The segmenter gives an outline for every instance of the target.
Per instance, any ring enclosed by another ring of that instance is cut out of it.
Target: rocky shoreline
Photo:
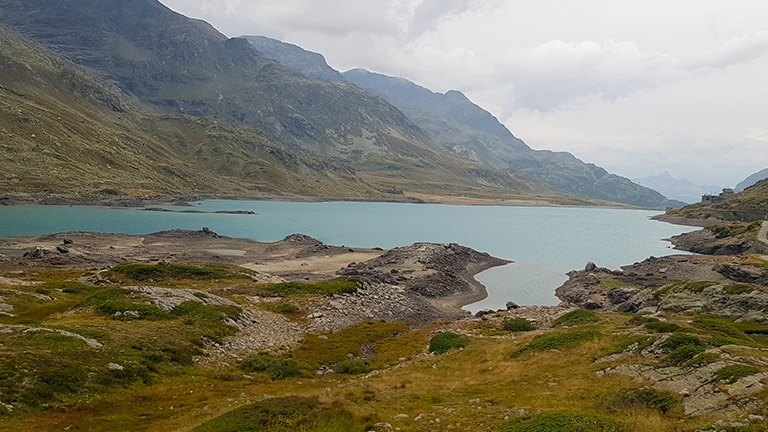
[[[266,282],[292,281],[299,282],[328,280],[338,276],[358,279],[360,288],[355,295],[341,295],[328,304],[315,306],[328,323],[314,326],[328,330],[366,319],[395,319],[418,323],[457,318],[466,315],[460,308],[487,297],[485,287],[474,279],[475,275],[489,268],[510,262],[455,244],[420,243],[387,251],[379,249],[354,249],[343,246],[332,246],[305,235],[293,234],[278,242],[268,243],[225,237],[204,228],[199,231],[174,230],[142,235],[108,234],[84,232],[73,232],[39,236],[0,239],[0,247],[7,256],[0,258],[0,264],[25,267],[38,266],[56,266],[74,268],[88,267],[101,269],[121,263],[218,263],[239,266],[256,271],[256,277]],[[345,317],[337,316],[334,310],[343,310]]]

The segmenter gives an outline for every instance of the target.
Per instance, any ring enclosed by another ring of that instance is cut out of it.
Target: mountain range
[[[4,134],[0,170],[6,179],[0,187],[7,192],[95,192],[106,189],[135,194],[187,192],[244,195],[269,194],[378,199],[528,199],[561,203],[617,202],[646,207],[662,207],[675,204],[657,193],[567,154],[533,151],[489,114],[458,92],[434,93],[403,80],[357,71],[341,74],[329,67],[321,55],[264,37],[228,38],[208,24],[176,13],[154,0],[0,0],[0,38],[0,132]]]
[[[762,180],[768,178],[768,167],[751,175],[737,185],[734,189],[736,192],[740,192]]]
[[[685,178],[681,179],[675,178],[667,171],[657,175],[632,180],[636,183],[655,190],[672,199],[675,199],[687,203],[696,203],[701,201],[702,194],[717,194],[724,188],[716,185],[697,185]]]

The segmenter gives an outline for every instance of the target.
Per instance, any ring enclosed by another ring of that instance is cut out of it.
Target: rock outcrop
[[[768,267],[736,257],[671,256],[660,258],[652,258],[615,271],[603,268],[594,268],[570,272],[568,281],[556,290],[556,295],[563,301],[563,305],[603,311],[630,312],[640,311],[682,313],[708,313],[736,317],[755,317],[761,320],[766,318],[762,312],[768,308]]]

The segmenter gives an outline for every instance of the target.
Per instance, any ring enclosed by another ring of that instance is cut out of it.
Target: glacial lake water
[[[658,212],[638,210],[547,207],[470,206],[355,202],[328,202],[316,203],[212,200],[192,203],[192,207],[174,207],[178,210],[221,211],[254,211],[257,215],[200,213],[157,212],[133,209],[69,206],[22,206],[0,207],[0,237],[45,234],[68,231],[89,231],[111,233],[143,234],[170,229],[200,229],[205,226],[222,235],[265,241],[275,241],[294,233],[307,234],[329,244],[366,248],[378,247],[389,248],[420,242],[457,243],[516,262],[483,272],[476,278],[488,288],[489,297],[465,308],[471,311],[502,308],[508,300],[523,305],[554,305],[559,303],[553,291],[566,280],[568,271],[583,268],[588,261],[613,269],[654,256],[677,254],[663,239],[696,229],[650,220]]]

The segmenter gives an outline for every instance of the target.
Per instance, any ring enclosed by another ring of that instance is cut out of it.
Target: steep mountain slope
[[[141,114],[134,111],[133,101],[99,78],[76,66],[55,56],[44,48],[0,26],[0,153],[2,157],[0,190],[18,192],[45,192],[90,193],[108,189],[138,194],[157,193],[229,193],[234,194],[281,193],[329,196],[363,197],[378,194],[373,187],[357,179],[352,168],[311,157],[293,154],[259,136],[250,129],[221,121]]]
[[[310,78],[333,81],[337,81],[346,82],[345,78],[339,72],[328,65],[325,59],[321,54],[307,51],[300,47],[263,36],[242,36],[262,54],[268,58],[288,67],[293,70],[297,71]]]
[[[74,63],[94,71],[101,86],[110,87],[117,97],[131,102],[133,113],[144,113],[138,123],[125,125],[138,142],[168,141],[159,148],[175,147],[168,151],[179,160],[169,161],[166,172],[171,178],[188,163],[190,177],[204,159],[203,170],[258,184],[257,190],[316,196],[406,199],[405,192],[427,197],[450,196],[504,199],[540,193],[552,196],[552,191],[509,173],[503,173],[439,153],[424,132],[391,104],[349,83],[310,79],[262,56],[244,39],[228,39],[206,23],[174,13],[155,0],[0,0],[0,21]],[[95,116],[85,110],[80,123],[111,124],[112,118]],[[207,189],[192,180],[187,191],[230,190],[220,185]],[[99,170],[91,166],[80,170],[98,179]],[[82,146],[98,150],[94,140],[83,139]],[[59,185],[42,177],[41,185],[60,189]],[[26,58],[24,52],[8,55],[10,61]],[[244,193],[251,188],[234,188],[231,193]],[[147,190],[153,185],[163,183],[146,180]]]
[[[714,218],[727,221],[745,221],[768,220],[768,179],[765,179],[739,193],[725,197],[720,201],[712,203],[698,203],[679,209],[667,212],[666,216],[679,217],[691,219],[703,219]]]
[[[761,180],[768,178],[768,168],[766,168],[749,176],[744,180],[738,184],[734,189],[737,192],[742,192],[747,188],[755,184]]]
[[[611,174],[597,166],[583,162],[569,153],[532,150],[522,141],[512,135],[497,119],[457,91],[450,91],[444,94],[434,93],[406,80],[373,73],[360,69],[354,69],[343,74],[349,81],[383,97],[404,112],[435,141],[454,154],[498,168],[521,173],[554,189],[592,198],[647,207],[679,206],[683,203],[669,200],[654,190],[635,184],[631,180]]]
[[[590,164],[586,164],[569,154],[544,151],[534,151],[513,135],[497,119],[457,91],[450,91],[444,94],[435,93],[404,79],[385,76],[358,69],[343,73],[343,77],[358,86],[384,98],[404,113],[435,143],[444,154],[456,156],[511,173],[518,173],[546,185],[552,189],[573,195],[650,207],[673,206],[683,204],[668,200],[656,192],[635,184],[627,179],[609,174],[603,169]],[[268,38],[256,36],[245,36],[257,49],[267,57],[304,75],[329,79],[338,79],[337,72],[329,67],[321,55],[304,50],[299,47]]]
[[[723,189],[721,186],[711,185],[697,185],[684,178],[682,179],[677,179],[671,176],[669,172],[666,171],[658,175],[635,179],[632,180],[638,184],[655,190],[661,193],[668,198],[675,199],[687,203],[695,203],[700,201],[703,194],[714,193]]]
[[[204,22],[189,19],[170,10],[155,0],[0,0],[0,20],[19,33],[49,46],[56,52],[78,64],[97,70],[104,78],[115,81],[125,92],[136,96],[153,109],[161,113],[220,117],[253,126],[261,133],[282,143],[320,154],[349,155],[358,150],[399,151],[406,147],[428,148],[429,144],[423,133],[396,109],[384,101],[348,84],[312,80],[279,65],[261,55],[245,39],[229,39]]]

